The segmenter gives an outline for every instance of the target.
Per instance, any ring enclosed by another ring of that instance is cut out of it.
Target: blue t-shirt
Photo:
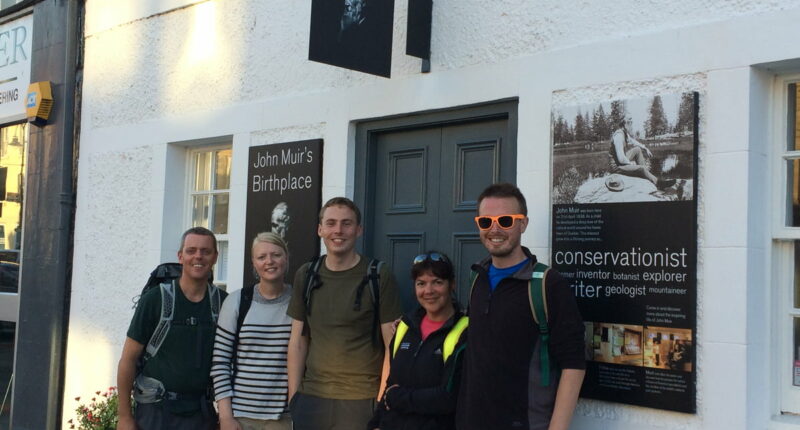
[[[526,264],[529,262],[529,258],[527,258],[516,265],[506,268],[497,268],[492,264],[490,264],[488,273],[490,282],[491,289],[492,293],[501,280],[512,275],[522,268]]]

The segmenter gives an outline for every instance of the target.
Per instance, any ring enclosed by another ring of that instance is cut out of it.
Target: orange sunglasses
[[[490,229],[493,223],[497,222],[498,226],[503,229],[509,229],[513,227],[514,221],[516,219],[524,219],[526,215],[518,214],[513,214],[509,215],[489,216],[477,216],[474,218],[480,230],[486,230]]]

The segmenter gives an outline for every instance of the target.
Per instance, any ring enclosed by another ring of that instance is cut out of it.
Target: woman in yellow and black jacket
[[[416,310],[404,316],[390,345],[390,370],[384,395],[366,429],[395,430],[449,430],[455,428],[454,416],[460,378],[461,363],[466,342],[467,319],[459,309],[458,303],[453,299],[454,281],[454,270],[452,264],[443,253],[429,252],[416,257],[411,271],[416,297],[420,305]]]

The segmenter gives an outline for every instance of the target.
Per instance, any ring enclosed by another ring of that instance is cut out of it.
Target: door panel
[[[463,306],[469,291],[470,265],[486,256],[473,220],[476,212],[477,197],[486,186],[500,180],[515,181],[513,147],[507,149],[502,145],[508,145],[508,120],[504,118],[378,133],[374,137],[375,150],[374,207],[370,209],[372,230],[367,246],[372,255],[390,263],[398,284],[404,309],[407,311],[417,306],[410,273],[412,259],[418,254],[433,249],[446,253],[456,266],[457,285],[456,294]]]
[[[372,254],[377,258],[390,263],[399,287],[403,308],[411,309],[416,302],[411,285],[408,262],[429,247],[430,232],[436,231],[438,206],[436,202],[440,157],[441,130],[437,128],[409,130],[402,133],[388,133],[377,136],[376,147],[375,193],[372,225],[375,230]]]
[[[507,139],[508,120],[504,119],[474,122],[443,128],[441,145],[443,166],[440,200],[441,204],[438,234],[436,242],[438,247],[451,256],[453,263],[456,267],[457,295],[462,306],[466,306],[470,279],[471,265],[486,256],[485,250],[480,242],[477,228],[473,220],[477,210],[477,198],[485,187],[500,180],[513,181],[515,177],[509,174],[501,175],[504,170],[513,172],[512,160],[509,156],[504,165],[502,145]]]

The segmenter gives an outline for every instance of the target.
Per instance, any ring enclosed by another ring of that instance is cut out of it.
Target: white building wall
[[[310,1],[182,0],[87,0],[85,54],[73,278],[64,409],[66,419],[77,405],[72,399],[115,384],[116,366],[132,311],[132,301],[155,264],[175,257],[177,239],[186,224],[173,215],[183,204],[185,181],[183,146],[169,144],[231,135],[234,147],[230,220],[244,220],[247,147],[265,143],[324,138],[323,198],[353,193],[355,121],[518,97],[519,103],[517,181],[530,200],[532,222],[523,241],[539,255],[549,256],[550,112],[552,105],[648,96],[663,92],[700,91],[701,132],[699,194],[697,415],[683,414],[595,401],[581,401],[573,429],[718,429],[779,428],[769,418],[776,412],[770,350],[769,239],[769,171],[772,71],[750,66],[800,57],[796,23],[800,21],[800,1],[688,0],[660,2],[626,0],[560,2],[520,0],[439,0],[434,3],[431,74],[419,74],[420,60],[405,55],[406,1],[396,0],[392,80],[307,61]],[[231,222],[231,250],[245,247],[243,223]],[[229,273],[242,273],[242,255],[233,251]],[[800,429],[800,422],[789,421],[785,428]]]

